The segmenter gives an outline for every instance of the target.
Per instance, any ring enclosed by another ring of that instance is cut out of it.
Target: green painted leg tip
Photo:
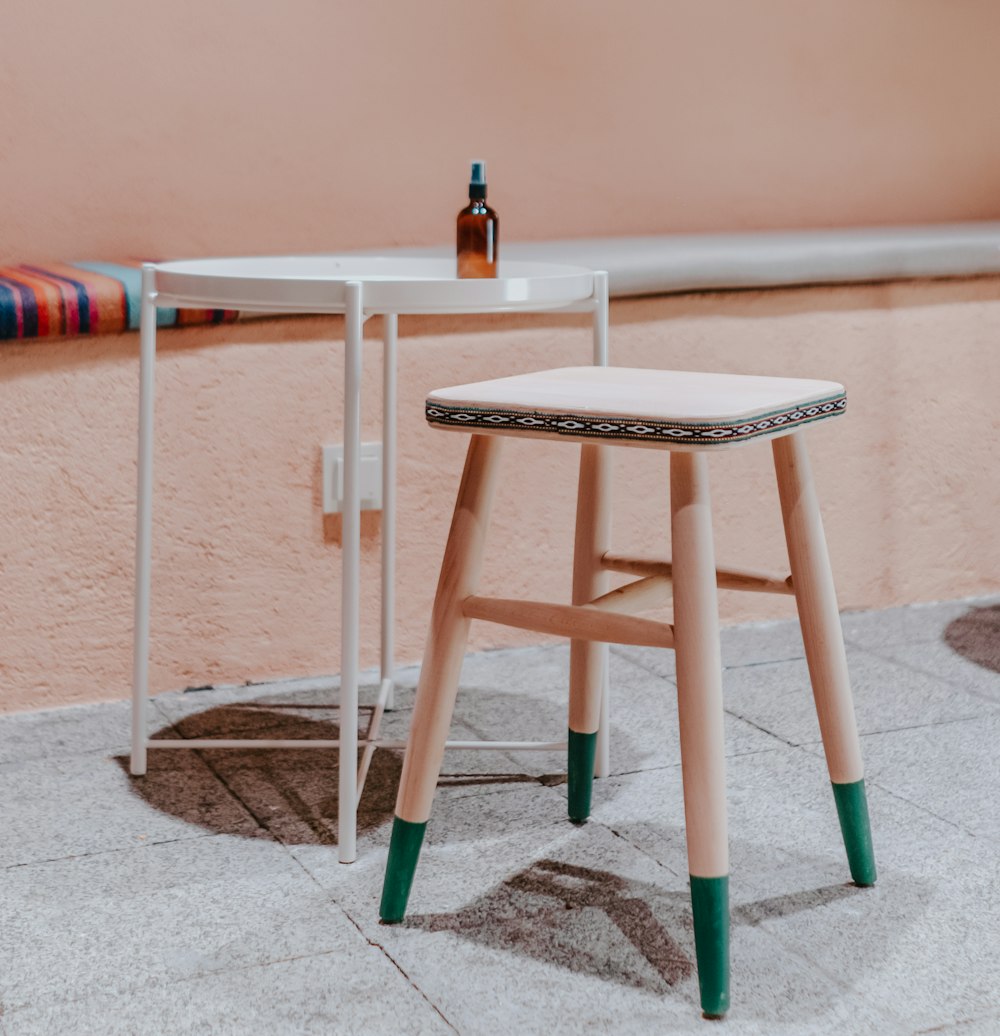
[[[590,815],[597,740],[597,733],[579,733],[570,729],[568,733],[568,813],[571,821],[578,824],[585,823]]]
[[[701,1006],[705,1018],[721,1019],[729,1009],[729,911],[728,876],[709,878],[690,876],[696,954]]]
[[[832,785],[851,875],[855,884],[861,887],[869,887],[875,884],[877,878],[864,780]]]
[[[414,823],[395,817],[392,832],[380,907],[380,920],[387,924],[400,923],[404,918],[413,878],[426,827],[426,822]]]

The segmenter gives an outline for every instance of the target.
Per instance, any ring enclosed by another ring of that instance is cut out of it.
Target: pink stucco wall
[[[842,0],[838,2],[694,0],[510,0],[490,4],[465,0],[286,0],[173,0],[168,4],[92,0],[85,4],[8,0],[0,13],[4,51],[0,74],[4,145],[0,152],[0,260],[260,253],[449,242],[471,156],[489,159],[491,189],[507,240],[607,234],[994,219],[1000,212],[1000,64],[996,60],[1000,6],[990,0]]]
[[[1000,585],[1000,486],[994,477],[1000,371],[994,360],[1000,332],[1000,278],[683,296],[614,302],[611,310],[614,361],[627,365],[770,372],[843,380],[850,388],[849,416],[810,435],[843,607],[869,607],[995,591]],[[341,439],[338,423],[342,354],[337,321],[305,319],[164,332],[158,361],[152,689],[339,671],[339,521],[320,514],[320,444]],[[123,697],[130,683],[136,386],[135,336],[5,347],[0,368],[5,404],[0,553],[0,710]],[[527,317],[510,320],[400,320],[399,659],[410,663],[419,657],[465,439],[424,426],[421,403],[428,388],[533,368],[587,361],[590,334],[579,318]],[[511,442],[485,579],[492,590],[564,600],[569,589],[575,447]],[[719,454],[712,462],[719,560],[780,569],[785,562],[768,448],[758,446]],[[668,551],[667,468],[659,452],[621,450],[615,547]],[[363,662],[375,664],[378,639],[378,515],[363,522]],[[788,599],[723,593],[724,620],[791,614]],[[368,343],[365,436],[378,439],[380,345]],[[526,633],[476,624],[474,646],[524,643]]]
[[[743,5],[724,0],[510,0],[501,4],[231,0],[153,5],[114,0],[75,4],[13,0],[0,13],[4,147],[0,148],[0,261],[326,250],[449,241],[470,157],[485,157],[505,239],[997,218],[1000,213],[1000,66],[995,59],[1000,7],[988,0],[850,0],[824,5],[778,0]],[[851,418],[813,437],[844,606],[872,606],[995,590],[999,568],[993,452],[1000,281],[987,280],[616,301],[612,308],[614,356],[619,363],[797,374],[846,380],[851,390]],[[338,523],[320,515],[320,443],[337,442],[341,349],[337,322],[306,319],[164,333],[159,356],[152,688],[338,671]],[[134,336],[0,346],[0,711],[126,695],[131,631],[137,341]],[[401,322],[400,660],[417,660],[463,441],[422,426],[422,394],[439,384],[586,359],[587,332],[567,320]],[[488,582],[540,575],[539,595],[562,596],[568,585],[572,467],[564,450],[516,444],[510,450],[517,490],[501,499]],[[721,455],[715,464],[720,557],[780,565],[782,553],[765,449]],[[617,520],[619,545],[666,546],[665,470],[657,454],[623,454],[619,487],[644,486]],[[364,519],[364,662],[374,662],[379,517]],[[726,619],[787,612],[788,601],[724,600]],[[367,435],[377,437],[379,346],[368,351]],[[475,645],[521,642],[524,634],[480,627]]]

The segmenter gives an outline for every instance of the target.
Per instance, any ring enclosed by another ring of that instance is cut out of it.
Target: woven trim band
[[[659,421],[537,411],[452,406],[430,401],[425,404],[428,423],[451,427],[521,430],[527,432],[628,441],[669,442],[696,442],[703,445],[722,444],[748,440],[778,432],[792,426],[805,424],[843,413],[846,408],[846,393],[800,406],[763,414],[744,421],[728,423],[706,423],[675,421]]]

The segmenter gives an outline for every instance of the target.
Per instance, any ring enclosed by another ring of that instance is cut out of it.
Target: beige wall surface
[[[315,0],[174,0],[169,4],[6,0],[0,22],[6,45],[0,67],[0,261],[314,251],[451,241],[470,157],[486,157],[504,239],[943,221],[1000,218],[1000,62],[1000,6],[989,0],[840,0],[836,2],[697,0],[506,0],[502,3]],[[672,297],[614,302],[612,346],[617,363],[804,375],[848,382],[851,416],[812,435],[844,606],[865,607],[996,590],[1000,570],[995,459],[1000,280]],[[302,319],[164,332],[158,365],[152,689],[339,671],[339,523],[320,514],[320,444],[339,441],[342,348],[337,321]],[[0,711],[122,696],[130,683],[137,370],[137,335],[0,345]],[[577,318],[401,322],[400,661],[417,661],[463,446],[462,437],[424,428],[421,402],[430,387],[587,359],[589,337]],[[560,597],[568,591],[574,450],[513,443],[506,464],[515,477],[501,497],[486,582],[510,591]],[[765,448],[721,454],[714,463],[720,559],[782,566],[780,528]],[[617,484],[636,507],[619,509],[615,545],[667,549],[666,467],[656,452],[624,451]],[[375,662],[379,516],[363,520],[363,661]],[[366,438],[378,438],[379,344],[366,355]],[[789,601],[725,597],[724,618],[788,613]],[[524,642],[524,633],[479,626],[475,646]]]
[[[809,432],[842,607],[863,608],[997,591],[1000,586],[1000,485],[995,477],[1000,389],[1000,277],[954,281],[723,293],[615,301],[611,309],[613,361],[623,365],[788,374],[844,381],[849,389],[848,415]],[[151,689],[338,672],[340,520],[321,516],[320,445],[339,441],[343,352],[339,320],[306,318],[162,332],[158,341]],[[3,490],[0,524],[0,712],[126,696],[130,684],[135,496],[136,335],[6,346],[0,356],[5,431],[0,460]],[[516,317],[400,320],[399,661],[418,661],[467,437],[426,427],[421,403],[431,388],[531,369],[589,361],[590,338],[584,317]],[[577,446],[509,442],[484,579],[488,591],[568,601]],[[719,562],[780,570],[787,564],[767,445],[721,452],[711,464]],[[668,553],[667,466],[659,450],[617,450],[615,548]],[[362,522],[363,664],[376,664],[378,642],[379,514],[367,514]],[[380,348],[375,320],[366,354],[364,435],[380,438]],[[791,615],[790,599],[723,593],[723,620]],[[475,648],[526,643],[530,634],[474,623]]]
[[[1000,217],[1000,63],[996,59],[1000,6],[992,0],[756,0],[507,0],[489,4],[472,0],[286,0],[173,0],[168,5],[118,0],[6,0],[0,28],[6,43],[0,69],[4,145],[0,150],[0,261],[312,251],[449,242],[472,156],[488,159],[491,189],[505,239],[987,219]]]

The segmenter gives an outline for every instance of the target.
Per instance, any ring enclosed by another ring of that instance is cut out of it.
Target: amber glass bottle
[[[486,205],[486,191],[485,162],[473,160],[469,188],[469,204],[457,216],[457,275],[461,278],[497,277],[498,253],[498,218],[496,212]]]

